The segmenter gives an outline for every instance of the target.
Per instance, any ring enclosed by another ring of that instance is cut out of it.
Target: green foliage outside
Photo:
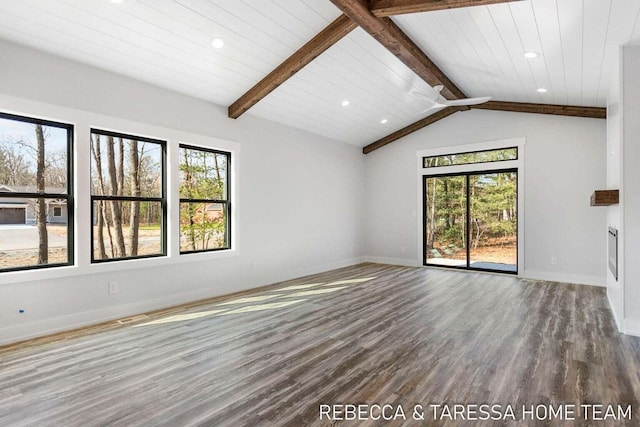
[[[466,246],[466,180],[464,176],[432,178],[427,179],[427,212],[428,216],[427,227],[427,241],[430,248],[436,247],[436,243],[442,247],[451,244],[461,248]]]
[[[426,182],[427,189],[426,211],[427,215],[426,228],[427,246],[429,250],[436,249],[448,252],[451,248],[458,250],[469,246],[473,249],[486,246],[514,244],[517,231],[517,175],[513,171],[504,173],[489,173],[469,176],[470,217],[469,222],[469,242],[467,242],[467,187],[467,176],[429,177]]]
[[[180,148],[180,199],[196,200],[192,202],[183,201],[180,205],[180,245],[182,251],[192,251],[227,247],[227,236],[226,202],[227,196],[226,182],[227,160],[226,155],[194,149]]]
[[[475,152],[454,154],[438,156],[425,157],[423,160],[424,168],[435,167],[471,164],[500,161],[515,160],[518,158],[518,148],[512,148],[489,150]]]
[[[508,241],[513,239],[517,232],[517,180],[515,172],[490,174],[470,176],[471,218],[471,248],[493,244],[497,241]]]
[[[97,131],[91,133],[91,188],[92,196],[107,196],[116,198],[129,197],[137,198],[148,197],[161,198],[163,192],[162,147],[159,143],[116,136],[104,135]],[[146,201],[117,199],[109,200],[94,200],[93,207],[94,236],[93,243],[94,258],[98,259],[134,257],[161,253],[162,239],[160,228],[163,210],[161,201]],[[142,226],[153,227],[159,232],[141,235]]]

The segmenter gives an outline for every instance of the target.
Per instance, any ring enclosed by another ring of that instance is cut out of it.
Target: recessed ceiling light
[[[525,52],[524,55],[525,58],[529,58],[529,59],[538,57],[540,55],[536,52]]]
[[[542,93],[546,93],[547,91],[547,89],[543,88],[539,88],[538,87],[537,92]]]
[[[345,100],[340,104],[344,107],[348,106],[351,103],[347,100]]]
[[[123,2],[123,0],[111,0],[111,2],[118,4]]]
[[[225,42],[224,43],[224,39],[217,37],[216,37],[211,40],[211,44],[213,48],[219,49],[223,47]]]
[[[386,124],[388,121],[387,119],[383,119],[379,122],[382,124]]]

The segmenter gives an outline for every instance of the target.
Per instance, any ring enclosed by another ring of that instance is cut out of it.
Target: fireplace
[[[617,257],[618,249],[618,230],[612,227],[609,227],[608,232],[608,266],[617,282],[618,278],[618,261]]]

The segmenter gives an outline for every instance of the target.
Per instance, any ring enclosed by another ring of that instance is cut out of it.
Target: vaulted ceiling
[[[499,2],[476,0],[373,0],[368,3],[354,0],[123,0],[120,4],[107,0],[24,0],[0,2],[0,37],[229,107],[230,116],[242,118],[242,113],[263,117],[371,150],[458,110],[450,109],[425,111],[424,101],[413,92],[425,92],[428,88],[424,73],[412,68],[396,43],[414,45],[416,52],[432,62],[461,94],[472,97],[491,96],[496,100],[481,108],[527,110],[532,104],[559,105],[555,113],[602,115],[601,110],[581,109],[577,107],[604,107],[612,70],[620,45],[640,43],[640,0],[530,0]],[[412,8],[384,9],[388,5],[431,3],[471,4],[480,1],[486,5],[413,13]],[[224,48],[216,49],[210,45],[214,37],[224,38]],[[445,84],[445,97],[457,97],[452,88]],[[538,52],[537,58],[524,58],[524,52]],[[395,31],[407,38],[402,42],[393,39]],[[392,18],[374,17],[390,12],[394,12]],[[376,27],[384,19],[387,27]]]

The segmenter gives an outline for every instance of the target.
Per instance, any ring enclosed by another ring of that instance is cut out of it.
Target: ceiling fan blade
[[[417,116],[424,117],[431,114],[432,111],[436,111],[447,107],[445,106],[438,103],[437,103],[432,106],[423,110],[417,112],[412,114],[412,116],[417,117]],[[425,114],[428,113],[430,114]]]
[[[431,100],[436,101],[440,95],[438,91],[431,87],[432,86],[425,85],[425,89],[420,91],[412,91],[411,94],[415,96],[416,95]]]
[[[427,110],[434,107],[436,105],[436,101],[430,98],[429,96],[417,91],[412,91],[411,94],[416,97],[420,98],[420,102],[426,105]]]
[[[442,99],[437,102],[442,105],[451,106],[456,106],[475,105],[483,103],[489,101],[492,97],[479,97],[475,98],[469,98],[453,100],[448,100]]]

